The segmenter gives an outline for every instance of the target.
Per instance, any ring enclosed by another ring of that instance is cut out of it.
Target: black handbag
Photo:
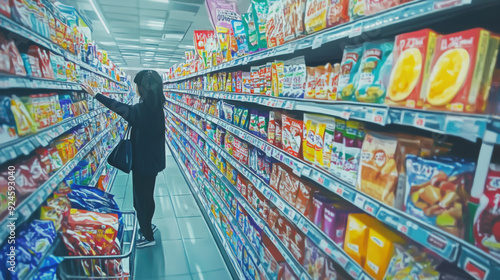
[[[132,166],[132,144],[130,138],[131,129],[129,125],[122,140],[121,139],[118,145],[114,149],[108,157],[107,162],[112,166],[127,174],[130,173]]]

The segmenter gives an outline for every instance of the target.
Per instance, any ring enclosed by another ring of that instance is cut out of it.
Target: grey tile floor
[[[230,274],[209,229],[191,192],[174,159],[170,154],[167,146],[167,167],[162,173],[158,174],[155,191],[155,200],[156,208],[153,221],[159,228],[155,235],[157,246],[141,249],[136,249],[135,279],[142,280],[156,279],[169,280],[220,280],[231,279]],[[117,176],[111,191],[122,210],[133,209],[132,196],[132,176],[121,172]]]

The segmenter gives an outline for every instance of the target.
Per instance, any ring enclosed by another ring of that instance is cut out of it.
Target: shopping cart
[[[119,241],[122,254],[118,255],[90,256],[62,256],[64,260],[60,265],[58,270],[59,278],[64,280],[83,279],[103,279],[130,280],[134,279],[135,252],[135,248],[137,228],[136,215],[135,211],[122,212],[123,222],[123,233]],[[104,268],[113,260],[121,261],[121,264],[124,274],[117,276],[102,276],[93,269],[84,269],[83,263],[89,263],[96,267]]]

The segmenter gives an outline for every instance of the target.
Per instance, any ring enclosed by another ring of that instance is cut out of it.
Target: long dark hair
[[[144,70],[139,72],[134,79],[134,82],[137,84],[139,93],[142,101],[147,107],[155,112],[160,111],[163,107],[166,102],[165,97],[163,93],[163,85],[162,80],[160,76],[156,71],[152,70]]]

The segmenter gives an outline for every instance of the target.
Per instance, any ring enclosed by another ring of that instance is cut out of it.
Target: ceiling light
[[[158,48],[157,51],[163,51],[168,52],[173,51],[173,49],[163,48]]]
[[[175,39],[181,41],[184,36],[184,34],[178,33],[177,34],[173,33],[168,33],[170,34],[163,34],[162,39],[164,40],[171,39]]]
[[[137,42],[141,41],[138,39],[122,38],[115,38],[115,40],[122,41],[126,41]]]
[[[115,46],[116,44],[116,42],[110,41],[106,42],[100,42],[99,44],[103,45],[104,46]]]
[[[98,17],[105,29],[108,34],[110,34],[110,32],[107,26],[101,13],[97,8],[94,2],[94,0],[89,0],[94,10]]]
[[[194,49],[196,48],[192,45],[179,45],[178,48]]]

